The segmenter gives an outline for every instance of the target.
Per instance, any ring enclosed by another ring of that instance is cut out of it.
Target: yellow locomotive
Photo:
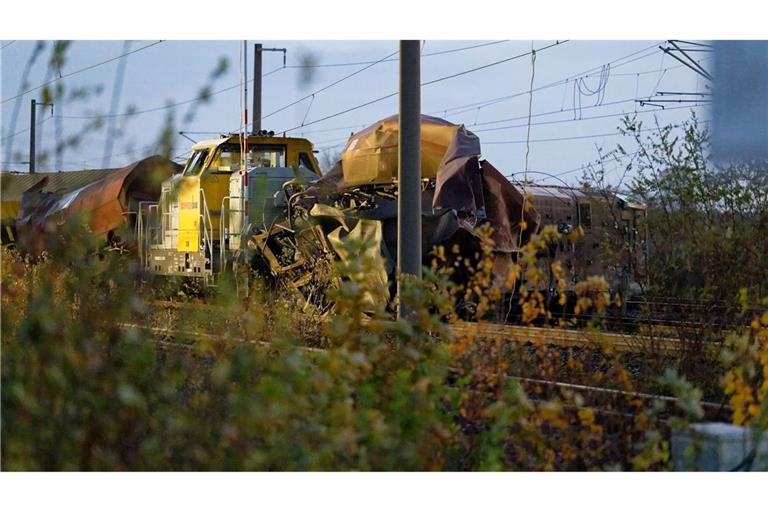
[[[138,251],[142,267],[154,275],[200,278],[208,285],[214,284],[221,273],[243,256],[242,237],[253,230],[270,228],[277,218],[288,187],[295,183],[315,180],[322,175],[310,142],[304,138],[277,137],[270,131],[243,137],[235,134],[196,143],[182,172],[163,182],[159,202],[141,202],[138,213],[137,230]]]

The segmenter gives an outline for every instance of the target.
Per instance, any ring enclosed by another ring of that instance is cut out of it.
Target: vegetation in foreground
[[[337,265],[342,284],[334,291],[335,313],[311,332],[295,320],[308,317],[298,304],[276,301],[269,293],[256,291],[243,304],[222,290],[217,308],[159,308],[141,288],[141,277],[130,257],[102,252],[91,239],[79,238],[58,246],[34,262],[2,249],[2,463],[5,470],[575,470],[604,469],[640,470],[669,468],[669,429],[703,417],[702,392],[676,372],[680,361],[666,360],[666,371],[657,378],[637,371],[638,361],[602,350],[564,349],[547,344],[523,346],[471,334],[455,338],[449,330],[454,300],[446,274],[428,268],[423,283],[411,283],[402,297],[415,314],[411,321],[393,321],[383,305],[372,305],[368,298],[380,294],[364,276],[377,262],[369,255]],[[765,427],[768,396],[768,312],[731,336],[721,351],[722,364],[711,372],[721,377],[721,397],[731,406],[730,419],[739,424]],[[499,292],[490,281],[490,266],[482,257],[466,293],[477,293],[480,316]],[[578,286],[582,309],[596,312],[610,301],[597,277]],[[510,274],[510,281],[535,270],[530,263],[555,230],[546,230],[527,246],[523,260]],[[535,294],[524,299],[529,322],[542,313]],[[636,392],[649,388],[678,398],[664,402]],[[177,336],[169,337],[150,326],[173,328]],[[350,247],[350,254],[371,254],[359,247]],[[595,387],[574,389],[567,382]]]

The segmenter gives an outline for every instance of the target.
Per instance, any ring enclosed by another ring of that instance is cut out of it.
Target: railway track
[[[692,346],[691,342],[673,334],[679,330],[679,326],[650,326],[646,329],[631,334],[592,329],[583,329],[564,327],[547,327],[481,322],[471,322],[461,321],[449,325],[454,337],[474,337],[478,339],[499,339],[505,342],[523,344],[546,344],[564,347],[591,347],[604,349],[619,353],[631,353],[644,352],[674,357],[692,349],[705,351],[710,355],[716,355],[720,348],[720,343],[710,342],[700,342]],[[207,312],[221,311],[219,307],[208,304],[190,303],[181,303],[169,301],[155,301],[153,304],[173,309],[196,309]],[[189,333],[204,337],[213,335],[201,332]],[[241,338],[242,342],[253,342]],[[321,321],[326,317],[320,317]]]
[[[689,344],[677,337],[638,333],[630,334],[551,327],[538,327],[501,324],[462,322],[450,326],[456,336],[474,336],[480,338],[493,338],[521,344],[531,343],[556,345],[563,347],[583,347],[587,346],[604,348],[620,353],[649,352],[669,356],[678,355],[689,349]],[[719,345],[712,343],[703,343],[703,349],[714,353],[719,349]]]
[[[584,346],[585,338],[577,340],[570,335],[571,331],[561,329],[515,326],[504,326],[463,322],[452,326],[453,332],[458,336],[467,335],[482,336],[511,336],[506,341],[525,343],[542,342],[563,346]],[[671,396],[624,390],[560,381],[519,376],[510,374],[503,377],[524,384],[563,389],[573,392],[586,393],[595,393],[601,395],[655,401],[671,406],[679,399]],[[194,350],[196,346],[195,340],[220,340],[220,335],[190,330],[154,327],[133,323],[120,323],[122,329],[136,329],[151,333],[156,337],[152,342],[164,348],[186,350]],[[731,408],[727,404],[705,401],[701,401],[700,405],[712,417],[718,417],[729,412]],[[235,337],[227,336],[228,341],[268,348],[272,345],[269,341],[239,336]],[[614,341],[617,350],[631,347],[617,342],[616,337],[601,340],[601,343]],[[299,348],[303,352],[321,352],[326,349],[306,346]],[[624,414],[614,411],[594,409],[599,412],[610,414]],[[552,337],[554,331],[560,331],[560,337]],[[207,310],[214,306],[199,305]]]

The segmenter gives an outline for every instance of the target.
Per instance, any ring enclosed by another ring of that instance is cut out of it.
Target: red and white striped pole
[[[243,128],[241,131],[241,145],[243,153],[241,174],[242,178],[241,195],[243,207],[242,217],[243,221],[243,228],[247,227],[248,219],[248,167],[249,163],[248,144],[248,79],[247,64],[248,60],[247,55],[248,43],[245,39],[243,42],[242,54],[243,60],[242,64],[244,72],[243,75]]]

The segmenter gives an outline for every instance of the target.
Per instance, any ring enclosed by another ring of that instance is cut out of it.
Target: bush
[[[700,418],[700,392],[672,372],[656,383],[659,390],[673,390],[680,399],[669,404],[641,394],[630,364],[609,349],[567,349],[548,344],[514,345],[498,336],[454,335],[450,327],[454,299],[447,275],[440,268],[426,269],[423,282],[409,281],[401,298],[413,314],[408,320],[393,320],[384,305],[369,301],[383,291],[364,276],[379,264],[365,247],[349,246],[350,253],[364,255],[338,264],[341,283],[333,293],[334,312],[310,330],[295,324],[302,306],[291,302],[281,303],[260,286],[244,303],[223,288],[214,298],[217,306],[189,303],[171,306],[154,303],[131,256],[104,253],[94,241],[75,237],[34,261],[2,249],[2,464],[8,470],[516,470],[663,469],[668,465],[668,424]],[[748,392],[739,379],[749,377],[749,390],[764,401],[766,345],[752,342],[731,361],[734,378],[724,383],[734,405]],[[480,313],[492,309],[483,297],[498,297],[500,291],[487,281],[489,265],[481,257],[468,293],[479,293]],[[548,229],[525,248],[525,257],[510,271],[508,282],[527,274],[540,245],[558,234]],[[592,311],[608,304],[596,278],[580,287],[582,308]],[[735,369],[757,361],[763,372]],[[748,403],[749,418],[762,418],[762,412]],[[535,305],[528,307],[530,322],[542,311]]]

